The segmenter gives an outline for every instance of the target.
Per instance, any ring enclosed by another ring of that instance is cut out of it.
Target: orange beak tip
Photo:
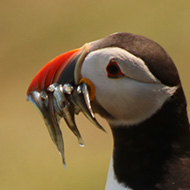
[[[59,79],[65,69],[74,58],[81,52],[81,48],[78,48],[62,54],[53,59],[44,66],[36,75],[31,82],[27,91],[27,95],[28,95],[34,91],[46,90],[50,84],[56,83]]]

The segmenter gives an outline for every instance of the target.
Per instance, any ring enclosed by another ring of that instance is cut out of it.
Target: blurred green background
[[[179,71],[188,102],[190,102],[190,1],[184,0],[162,0],[158,1],[146,0],[100,0],[93,1],[89,0],[72,0],[68,1],[64,0],[41,0],[37,1],[21,0],[9,1],[1,0],[0,5],[0,21],[1,25],[0,32],[1,36],[0,49],[0,58],[1,62],[0,77],[0,85],[1,89],[0,100],[0,183],[0,190],[79,190],[103,190],[105,185],[110,158],[112,150],[112,140],[110,131],[105,121],[99,119],[109,133],[106,134],[97,129],[86,119],[81,114],[77,118],[77,122],[86,144],[85,148],[79,147],[75,138],[62,122],[62,127],[66,150],[67,168],[63,168],[60,156],[50,139],[49,135],[41,117],[32,104],[26,101],[26,91],[29,84],[34,76],[44,64],[59,54],[66,51],[82,46],[84,43],[98,39],[115,32],[130,32],[146,36],[160,43],[172,57]]]

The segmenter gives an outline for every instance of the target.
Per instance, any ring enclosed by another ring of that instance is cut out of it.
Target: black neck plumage
[[[186,103],[183,91],[181,87],[162,107],[159,111],[150,118],[140,124],[133,126],[121,126],[113,127],[112,130],[114,141],[114,151],[113,156],[114,166],[114,170],[117,180],[136,190],[149,190],[160,189],[156,187],[162,183],[164,178],[169,174],[169,170],[167,167],[168,163],[172,163],[175,159],[185,154],[190,148],[190,135],[189,126],[186,109]]]

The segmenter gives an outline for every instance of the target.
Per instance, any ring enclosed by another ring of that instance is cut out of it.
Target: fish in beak
[[[75,114],[79,114],[80,111],[96,126],[104,131],[103,127],[98,123],[93,112],[91,107],[91,103],[95,97],[95,88],[92,82],[88,79],[81,77],[81,68],[84,60],[89,51],[89,44],[85,44],[84,46],[78,49],[73,50],[63,54],[57,57],[45,65],[34,78],[31,83],[28,89],[27,94],[27,99],[35,105],[42,115],[46,125],[51,138],[58,150],[62,157],[63,164],[66,165],[64,151],[64,146],[62,134],[59,124],[61,118],[65,118],[64,119],[67,125],[78,139],[79,145],[84,146],[83,140],[75,122]]]

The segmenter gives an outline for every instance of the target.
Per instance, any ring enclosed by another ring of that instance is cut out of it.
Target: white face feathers
[[[145,120],[155,113],[156,111],[160,109],[166,100],[175,93],[177,87],[169,87],[161,83],[150,71],[146,65],[143,60],[120,48],[115,47],[111,47],[94,51],[89,53],[85,59],[83,63],[81,73],[82,77],[90,79],[93,83],[95,87],[95,95],[98,102],[108,113],[112,115],[115,119],[107,120],[111,126],[118,125],[132,125],[137,124]]]

